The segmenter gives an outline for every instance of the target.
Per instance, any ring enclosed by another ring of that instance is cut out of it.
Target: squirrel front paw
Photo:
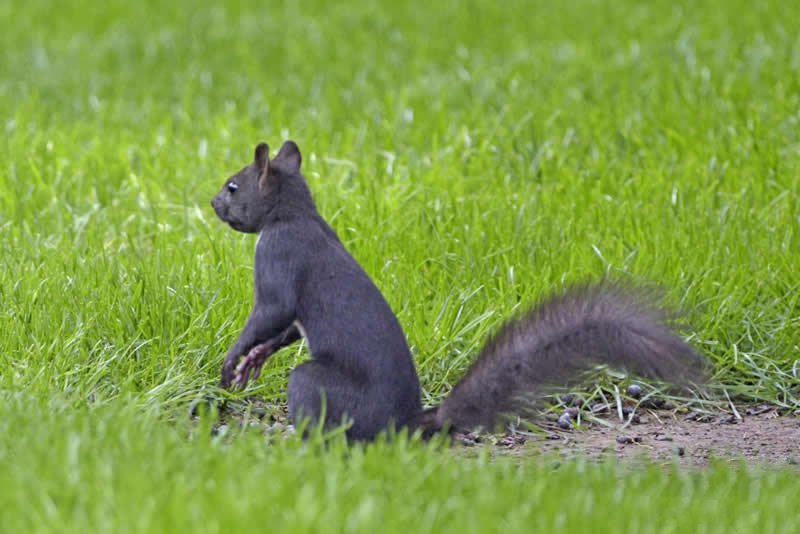
[[[253,347],[243,359],[238,364],[235,368],[233,375],[233,384],[240,388],[244,388],[252,375],[252,379],[256,380],[259,376],[262,368],[267,359],[275,352],[275,347],[270,343],[263,343]]]

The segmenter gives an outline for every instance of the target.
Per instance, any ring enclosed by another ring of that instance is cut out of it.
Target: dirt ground
[[[737,409],[739,417],[731,413],[701,414],[695,412],[679,414],[667,411],[646,411],[639,416],[640,423],[625,425],[611,416],[602,419],[603,423],[581,424],[578,428],[566,430],[549,427],[542,432],[505,434],[498,439],[494,446],[522,453],[551,453],[566,458],[582,456],[591,459],[616,458],[623,461],[637,462],[647,459],[657,462],[672,463],[689,467],[703,467],[713,459],[735,461],[743,460],[750,464],[758,464],[774,467],[800,467],[800,418],[793,414],[781,416],[775,408],[768,406],[754,406]],[[462,436],[461,442],[468,445],[476,436]],[[478,441],[485,442],[483,438],[477,437]]]
[[[800,470],[800,411],[787,411],[771,405],[737,406],[736,411],[688,412],[684,409],[637,409],[635,415],[628,411],[628,425],[621,420],[613,406],[598,414],[593,412],[587,421],[576,409],[566,425],[556,421],[545,421],[536,432],[516,431],[501,435],[477,434],[456,434],[454,442],[455,447],[462,447],[465,453],[474,448],[491,446],[495,454],[538,455],[555,455],[564,459],[582,457],[598,461],[611,458],[633,463],[646,460],[689,467],[704,467],[713,459],[727,461],[745,461],[749,464],[773,467],[794,467]],[[289,429],[285,406],[267,404],[251,398],[244,408],[240,406],[227,413],[236,423],[262,426],[268,432],[283,432]]]

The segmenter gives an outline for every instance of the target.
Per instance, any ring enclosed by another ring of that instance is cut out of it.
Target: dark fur
[[[338,424],[347,418],[353,422],[347,433],[353,439],[370,439],[390,425],[420,427],[426,435],[444,429],[492,428],[503,413],[522,413],[532,395],[541,394],[544,387],[566,383],[583,370],[601,362],[622,367],[656,378],[682,382],[702,366],[702,358],[686,343],[669,330],[659,312],[639,298],[610,287],[580,288],[546,302],[501,329],[482,351],[474,365],[438,408],[422,411],[418,378],[401,325],[378,289],[318,213],[300,170],[301,156],[296,144],[286,141],[273,161],[268,160],[268,147],[262,143],[256,149],[254,162],[229,179],[211,203],[219,217],[237,231],[261,234],[256,248],[255,305],[239,338],[228,353],[222,370],[222,385],[245,384],[252,370],[256,373],[268,355],[300,338],[296,322],[301,324],[313,359],[294,368],[289,380],[288,394],[290,415],[294,421],[302,415],[318,419],[325,403],[326,423]],[[238,358],[251,352],[255,356],[245,358],[237,369]],[[239,187],[233,193],[229,189],[230,182]]]

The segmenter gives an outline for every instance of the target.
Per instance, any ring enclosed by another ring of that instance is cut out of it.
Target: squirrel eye
[[[237,191],[239,187],[239,185],[233,182],[229,182],[227,185],[227,188],[230,193],[233,193]]]

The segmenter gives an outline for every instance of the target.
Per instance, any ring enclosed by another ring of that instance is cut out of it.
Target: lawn
[[[796,473],[716,466],[700,473],[566,462],[534,455],[498,458],[399,440],[364,448],[264,438],[257,429],[211,437],[210,422],[192,423],[189,409],[198,399],[259,397],[269,402],[283,402],[288,372],[307,355],[298,347],[280,353],[246,392],[231,395],[216,388],[222,356],[237,335],[251,305],[253,236],[237,234],[216,220],[208,201],[228,176],[250,161],[255,143],[265,139],[275,150],[287,137],[297,141],[319,209],[385,294],[403,324],[416,359],[428,405],[445,395],[489,334],[526,304],[577,281],[605,279],[661,285],[666,301],[683,313],[686,337],[715,364],[714,391],[740,401],[764,400],[795,411],[800,407],[800,65],[800,12],[787,2],[606,2],[582,0],[563,5],[540,1],[407,3],[347,2],[102,2],[11,0],[0,5],[0,281],[0,531],[6,532],[149,532],[263,529],[377,531],[579,530],[592,528],[669,532],[781,531],[781,521],[800,519],[788,496],[800,490]]]

